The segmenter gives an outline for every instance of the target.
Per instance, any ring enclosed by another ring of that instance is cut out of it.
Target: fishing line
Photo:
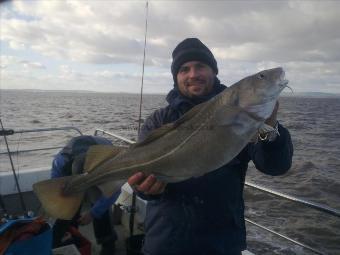
[[[0,119],[1,128],[4,134],[3,135],[7,149],[7,150],[11,165],[14,178],[19,195],[20,200],[22,209],[25,214],[27,212],[23,197],[18,180],[15,170],[9,147],[6,134],[5,135],[5,130],[3,126],[3,124],[1,118]]]

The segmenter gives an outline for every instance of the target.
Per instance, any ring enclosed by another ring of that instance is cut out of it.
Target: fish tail
[[[56,178],[43,181],[34,184],[33,189],[38,198],[47,214],[54,218],[68,220],[72,219],[80,207],[82,201],[84,196],[84,192],[79,192],[65,195],[64,191],[65,185],[74,177],[70,176],[65,176],[67,177]]]

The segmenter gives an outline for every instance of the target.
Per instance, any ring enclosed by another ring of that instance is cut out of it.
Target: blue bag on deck
[[[52,230],[49,224],[45,223],[42,227],[40,233],[29,238],[25,240],[20,240],[12,242],[3,255],[52,255]],[[11,221],[6,224],[6,228],[2,228],[2,233],[7,230],[12,226],[17,224],[28,223],[34,221],[31,219],[19,219]]]

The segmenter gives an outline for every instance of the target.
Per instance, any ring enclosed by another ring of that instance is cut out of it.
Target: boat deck
[[[124,226],[122,225],[115,225],[115,228],[118,234],[118,239],[116,242],[116,248],[115,255],[127,255],[126,250],[125,241],[128,236],[129,236],[128,232]],[[93,233],[91,224],[86,226],[82,226],[80,229],[81,233],[88,239],[91,240],[92,246],[92,255],[99,255],[100,250],[100,246],[96,244],[95,238]],[[244,251],[243,250],[242,255],[254,255],[254,254],[248,251]]]
[[[128,225],[128,215],[123,213],[120,224],[114,224],[115,231],[117,232],[118,238],[116,242],[116,250],[115,255],[127,255],[126,246],[126,240],[129,236]],[[101,247],[96,242],[93,230],[93,224],[89,224],[85,226],[80,226],[79,230],[83,236],[91,242],[91,247],[92,255],[99,255]],[[12,214],[16,215],[20,215],[21,211],[19,198],[18,194],[11,194],[3,197],[4,202],[8,211]],[[24,192],[23,197],[28,207],[27,210],[32,211],[37,215],[41,213],[40,209],[40,205],[38,200],[32,192]],[[244,251],[241,255],[255,255],[248,251]],[[142,232],[135,227],[134,233],[139,234]],[[65,254],[70,255],[73,253],[62,253],[58,251],[57,255]],[[82,207],[86,210],[87,206]],[[137,222],[134,226],[138,226]],[[76,252],[72,254],[77,254]]]
[[[128,232],[123,225],[115,225],[114,227],[118,235],[118,239],[116,242],[116,248],[115,255],[126,255],[126,250],[125,241],[128,236]],[[93,231],[92,224],[90,224],[85,226],[81,226],[79,230],[87,239],[91,241],[92,253],[92,255],[98,255],[100,252],[101,247],[96,242],[95,237]]]

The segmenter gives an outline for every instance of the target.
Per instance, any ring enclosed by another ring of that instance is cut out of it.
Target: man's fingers
[[[150,174],[147,178],[144,173],[140,172],[138,172],[130,177],[128,180],[129,185],[134,188],[135,188],[140,192],[151,195],[161,194],[164,190],[166,185],[167,184],[163,182],[158,180],[157,179],[154,175]]]
[[[161,181],[156,181],[153,185],[148,191],[147,194],[150,194],[155,195],[163,193],[166,185],[167,184]]]
[[[149,175],[137,188],[139,191],[148,193],[149,189],[155,184],[157,180],[155,176],[153,175]]]
[[[129,185],[132,187],[141,183],[142,183],[145,178],[145,177],[144,173],[140,172],[137,173],[131,176],[128,180]]]

